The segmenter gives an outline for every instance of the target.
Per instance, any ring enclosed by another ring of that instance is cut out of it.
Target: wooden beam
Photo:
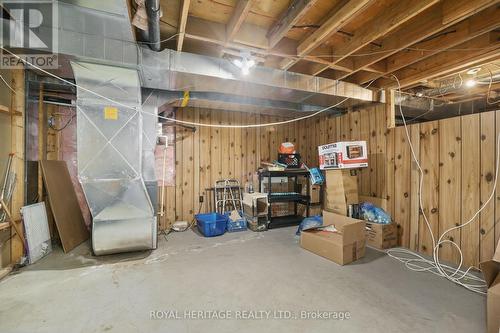
[[[181,0],[181,4],[180,9],[178,24],[178,35],[179,33],[177,40],[177,51],[182,51],[183,44],[185,35],[187,21],[190,3],[190,0]]]
[[[468,49],[468,51],[454,52],[442,52],[436,55],[415,63],[410,67],[395,72],[394,74],[400,81],[402,89],[417,83],[438,77],[448,75],[462,71],[472,67],[486,63],[500,58],[500,32],[490,32],[457,46],[457,48],[464,49]],[[377,80],[376,86],[387,88],[397,88],[397,83],[393,80],[384,78]]]
[[[395,121],[395,91],[390,89],[386,89],[385,92],[385,99],[386,121],[386,126],[388,129],[397,127],[396,126]]]
[[[249,13],[252,5],[254,1],[252,0],[238,0],[232,15],[226,27],[227,41],[232,41],[235,35],[239,30]]]
[[[43,83],[40,83],[38,101],[38,202],[43,202],[43,183],[42,174],[41,161],[46,159],[46,135],[47,135],[45,123],[46,118],[45,116],[43,100],[44,96]]]
[[[25,137],[24,119],[25,111],[25,91],[24,68],[11,69],[12,77],[12,83],[11,85],[16,93],[11,95],[11,153],[14,154],[12,171],[16,174],[17,179],[11,202],[11,210],[13,227],[11,231],[12,236],[16,234],[16,230],[20,231],[19,237],[12,238],[11,245],[11,256],[12,262],[17,262],[24,253],[24,243],[19,239],[23,238],[22,229],[23,231],[20,212],[20,208],[25,205],[24,197],[25,193],[24,188],[24,180],[25,176],[24,169],[24,163],[25,155],[24,151]]]
[[[470,17],[457,24],[450,26],[435,37],[413,45],[412,49],[397,53],[387,58],[384,62],[387,67],[384,75],[411,65],[416,62],[427,58],[440,52],[445,48],[452,48],[469,40],[500,27],[500,7],[493,6]],[[367,73],[360,73],[354,76],[352,82],[362,84],[380,76]],[[420,51],[415,49],[429,50],[427,51]]]
[[[357,13],[371,2],[371,0],[354,0],[346,3],[335,11],[333,15],[318,29],[314,33],[309,36],[298,46],[297,51],[298,55],[304,55],[321,44],[325,39],[329,37],[347,23],[351,21]]]
[[[352,20],[359,11],[374,0],[351,0],[347,2],[344,1],[339,3],[330,13],[329,18],[317,30],[302,41],[297,48],[297,54],[299,57],[307,54],[317,47],[326,39],[339,30],[343,26]],[[281,65],[281,69],[288,69],[298,61],[291,59],[285,59]]]
[[[0,106],[0,113],[1,113],[5,114],[10,115],[10,110],[7,106],[1,105]]]
[[[278,19],[269,30],[267,36],[269,40],[269,45],[271,49],[276,45],[303,16],[318,0],[294,0],[285,11],[280,15]]]
[[[451,1],[447,1],[443,3],[443,18],[442,23],[447,24],[456,22],[464,18],[470,14],[481,10],[494,4],[500,3],[498,0],[478,0],[474,1],[468,0],[455,0]]]
[[[377,51],[374,54],[361,57],[356,57],[354,63],[353,73],[366,68],[366,66],[373,65],[385,58],[386,58],[411,45],[421,41],[451,26],[456,19],[464,19],[476,13],[478,8],[482,8],[486,2],[492,2],[488,0],[469,0],[469,10],[455,12],[455,17],[450,16],[453,20],[447,23],[443,23],[445,15],[451,15],[444,10],[452,3],[456,3],[456,0],[446,0],[432,6],[424,11],[419,15],[411,19],[392,32],[384,38],[380,47],[368,46],[359,52],[366,53]],[[480,20],[485,19],[490,22],[494,19],[499,17],[499,8],[492,7],[482,15],[477,14],[476,17],[481,16]],[[345,77],[339,77],[335,79],[342,79]],[[386,65],[383,61],[379,63]],[[500,20],[496,19],[497,23]],[[447,45],[445,43],[440,45]]]
[[[225,47],[254,52],[260,54],[268,54],[267,45],[266,30],[258,27],[252,24],[243,23],[241,29],[245,31],[252,30],[253,34],[241,33],[242,31],[235,36],[235,42],[227,42],[226,35],[226,28],[224,24],[204,20],[199,18],[189,17],[189,24],[187,24],[185,37],[191,39],[211,43]],[[257,29],[252,28],[257,27]]]
[[[357,51],[371,42],[381,37],[395,29],[431,6],[437,3],[440,0],[422,0],[418,1],[410,0],[396,2],[381,14],[372,18],[372,19],[355,32],[354,36],[348,41],[334,49],[333,55],[337,62],[343,59]]]

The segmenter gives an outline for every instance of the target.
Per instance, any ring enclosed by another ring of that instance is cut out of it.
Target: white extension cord
[[[457,230],[471,224],[474,220],[493,198],[495,194],[497,184],[499,168],[500,148],[500,133],[498,134],[497,141],[496,168],[495,172],[494,185],[491,194],[474,215],[466,222],[448,229],[442,233],[437,242],[431,228],[430,224],[423,208],[422,198],[423,178],[423,171],[412,144],[401,104],[399,104],[399,111],[402,118],[408,143],[414,160],[419,170],[419,205],[422,215],[432,239],[433,247],[433,256],[432,260],[427,259],[420,255],[410,250],[402,248],[389,249],[386,253],[391,257],[404,263],[407,268],[413,271],[421,272],[426,271],[445,278],[474,292],[482,294],[486,294],[486,285],[485,281],[470,272],[474,267],[470,267],[465,271],[461,269],[463,264],[463,254],[459,245],[450,239],[444,239],[445,235],[454,230]],[[460,262],[457,268],[448,265],[442,264],[439,258],[439,248],[445,244],[449,244],[458,250],[460,257]],[[398,83],[398,90],[401,94],[401,86],[398,78],[394,75],[392,75]]]

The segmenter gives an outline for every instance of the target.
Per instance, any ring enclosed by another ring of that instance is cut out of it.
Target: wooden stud
[[[396,126],[395,115],[396,115],[395,108],[395,91],[391,89],[386,89],[385,92],[385,101],[386,125],[385,123],[386,128],[393,128]]]
[[[270,29],[267,35],[269,39],[269,47],[272,48],[277,45],[288,32],[318,0],[294,0],[289,6],[280,16]]]
[[[238,0],[235,7],[232,15],[226,27],[226,35],[227,41],[231,41],[239,30],[249,13],[254,0]]]
[[[11,151],[14,155],[13,162],[13,171],[16,175],[17,180],[11,201],[11,206],[12,222],[16,227],[11,229],[12,236],[16,233],[14,229],[19,230],[21,237],[24,237],[20,211],[21,207],[23,207],[25,202],[24,199],[25,194],[24,187],[24,156],[25,130],[24,126],[25,120],[25,91],[24,68],[17,68],[12,70],[12,80],[11,85],[16,93],[11,95]],[[23,248],[23,244],[18,237],[13,237],[11,243],[11,259],[13,263],[17,262],[24,253]]]
[[[182,51],[184,39],[185,38],[186,28],[190,3],[191,0],[181,0],[181,5],[179,14],[178,27],[177,47],[177,51]]]

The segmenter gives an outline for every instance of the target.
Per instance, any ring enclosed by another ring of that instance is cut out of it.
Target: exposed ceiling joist
[[[267,37],[269,38],[269,47],[272,48],[278,43],[299,20],[316,2],[318,0],[293,0],[289,7],[282,13],[278,19],[269,30]]]
[[[458,45],[495,29],[500,28],[500,7],[493,6],[472,16],[471,17],[456,24],[443,31],[440,35],[413,45],[414,50],[406,50],[388,57],[385,61],[387,69],[384,75],[411,65],[416,62],[425,59],[443,51],[443,45],[446,49],[455,47]],[[353,75],[350,81],[362,84],[379,77],[381,77],[370,73],[358,73],[357,75]],[[421,51],[416,49],[427,50],[429,51]]]
[[[388,59],[384,62],[379,62],[380,64],[385,63],[387,67],[387,71],[383,74],[402,68],[394,68],[399,56],[398,52],[443,30],[443,35],[433,39],[429,42],[425,41],[413,47],[441,50],[443,45],[455,45],[467,40],[463,38],[473,38],[483,33],[494,29],[500,25],[500,8],[495,7],[491,7],[481,12],[476,14],[454,26],[450,24],[442,24],[444,14],[442,8],[448,2],[453,2],[457,0],[447,0],[428,9],[418,16],[409,21],[385,38],[380,49],[375,51],[389,51],[386,53],[374,54],[370,56],[356,57],[353,73],[363,69],[369,65],[373,65],[385,58]],[[354,82],[364,83],[370,81],[374,76],[365,74],[358,77]],[[410,52],[414,54],[415,61],[420,60],[422,56],[422,52],[405,50],[404,53]],[[465,18],[476,12],[474,11],[469,11],[466,13],[462,12],[458,13],[459,17]],[[476,8],[481,8],[484,0],[469,1],[476,4]],[[343,79],[346,77],[336,77],[336,79]],[[359,81],[359,77],[366,79]],[[430,54],[425,54],[430,56],[437,52]]]
[[[390,6],[380,15],[374,17],[362,27],[356,31],[353,37],[349,40],[335,48],[333,53],[334,61],[337,62],[345,58],[366,46],[373,41],[384,36],[438,2],[440,0],[421,0],[417,1],[409,0],[404,1],[397,1]]]
[[[463,49],[470,49],[466,52],[442,52],[414,64],[410,67],[397,71],[393,74],[399,79],[402,89],[418,83],[434,78],[451,74],[465,70],[469,68],[493,61],[500,58],[500,32],[490,32],[459,45],[458,48]],[[398,86],[394,79],[384,78],[376,81],[376,86],[387,88],[397,88]]]
[[[481,0],[477,1],[465,0],[455,0],[453,1],[447,1],[443,3],[443,24],[455,23],[464,18],[470,14],[481,10],[499,2],[498,0]]]
[[[179,14],[178,27],[178,35],[179,33],[177,40],[177,51],[182,51],[183,44],[185,35],[187,21],[190,3],[190,0],[181,0],[181,5]]]
[[[334,8],[329,15],[327,20],[313,33],[300,42],[297,48],[297,55],[302,56],[306,55],[317,47],[329,37],[338,31],[343,26],[354,18],[356,14],[374,0],[351,0],[349,1],[344,1]],[[297,60],[291,59],[285,59],[281,64],[281,69],[287,69],[297,62]]]
[[[247,17],[249,13],[254,0],[238,0],[237,4],[229,21],[227,24],[226,29],[227,41],[232,41],[235,35],[240,29],[240,28]]]

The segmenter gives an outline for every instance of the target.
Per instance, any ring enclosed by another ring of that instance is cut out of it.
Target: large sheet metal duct
[[[348,82],[327,79],[259,66],[252,68],[250,75],[243,75],[240,69],[227,60],[166,49],[160,52],[155,52],[145,47],[139,47],[139,70],[143,88],[177,91],[209,92],[295,103],[314,105],[320,107],[330,106],[343,100],[349,98],[341,107],[351,106],[376,101],[378,97],[373,91]]]
[[[143,138],[152,139],[143,130],[143,114],[139,80],[137,72],[130,69],[80,62],[71,62],[77,85],[77,123],[78,175],[93,217],[92,232],[92,247],[96,255],[156,248],[156,232],[157,228],[154,210],[144,183],[143,170],[148,177],[154,177],[154,173],[150,175],[150,165],[144,165],[142,158],[144,150],[149,150],[142,145]],[[89,89],[118,103],[91,94]],[[148,158],[150,164],[155,160]],[[147,118],[156,118],[148,114]]]

